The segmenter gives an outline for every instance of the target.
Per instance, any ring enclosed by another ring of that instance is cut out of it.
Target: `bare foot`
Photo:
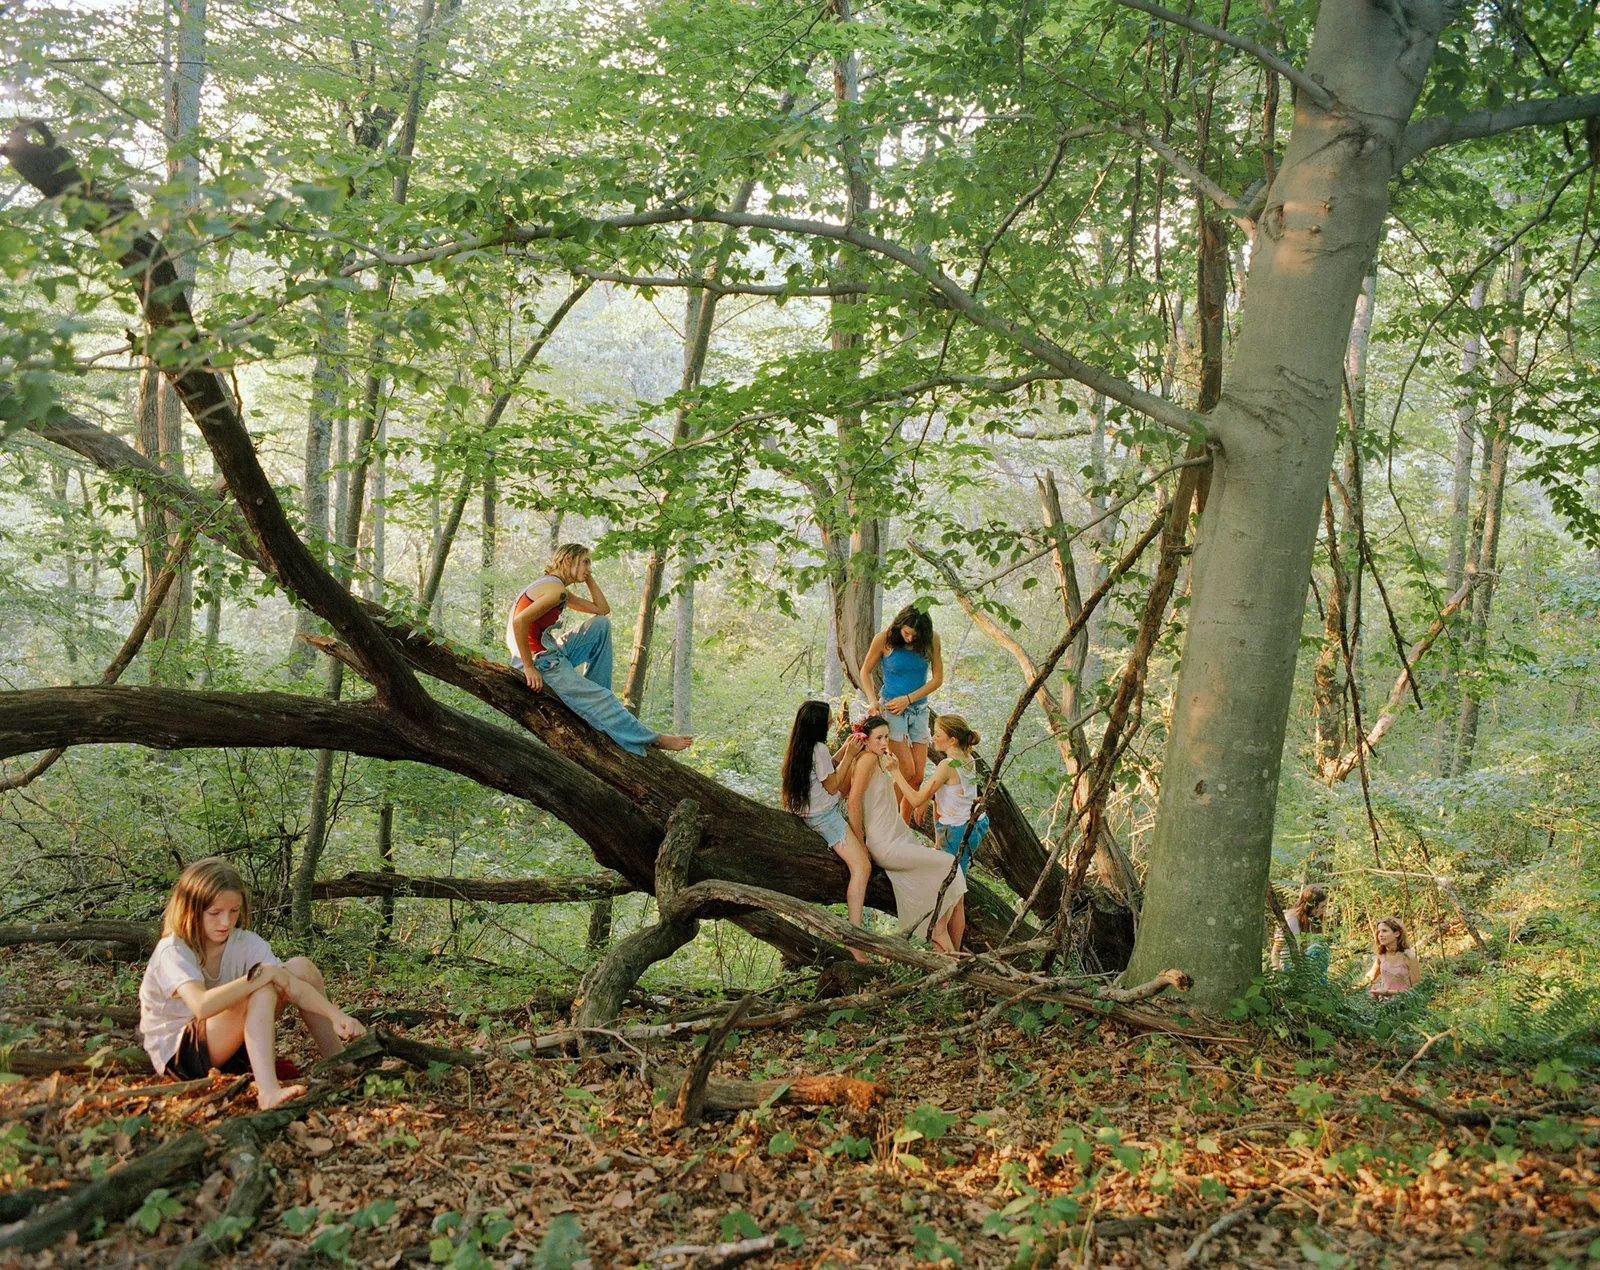
[[[351,1016],[340,1012],[332,1018],[331,1022],[336,1036],[342,1041],[348,1043],[366,1034],[366,1027]]]
[[[686,749],[693,743],[695,737],[676,735],[660,735],[653,744],[655,748],[671,751],[678,751]]]
[[[849,951],[856,962],[866,964],[872,964],[872,958],[867,954],[856,948],[847,946]]]
[[[280,1086],[274,1093],[263,1090],[258,1086],[258,1104],[262,1110],[267,1110],[306,1093],[306,1086],[298,1085]]]

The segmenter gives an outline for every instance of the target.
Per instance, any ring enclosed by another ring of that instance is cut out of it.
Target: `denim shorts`
[[[966,824],[954,825],[937,822],[934,830],[936,847],[955,856],[966,831]],[[961,852],[959,863],[965,874],[976,849],[990,828],[987,814],[979,816],[970,833],[966,835],[965,850]]]
[[[927,745],[931,739],[931,711],[925,701],[918,701],[898,715],[885,710],[883,716],[889,725],[889,740]]]
[[[821,835],[830,847],[836,846],[845,839],[848,829],[848,823],[836,801],[832,806],[817,814],[802,817],[806,825]]]

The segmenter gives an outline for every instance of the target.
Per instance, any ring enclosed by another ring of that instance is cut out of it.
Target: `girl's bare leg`
[[[283,1086],[276,1076],[276,1023],[278,1008],[278,994],[275,985],[265,984],[247,999],[244,1032],[244,1041],[256,1082],[258,1103],[263,1110],[305,1093],[304,1085]]]
[[[850,923],[861,928],[865,894],[870,876],[871,860],[864,846],[856,836],[853,830],[847,830],[846,837],[834,846],[834,850],[846,864],[849,871],[849,880],[847,888],[847,903]],[[848,950],[858,962],[866,962],[871,959],[862,951],[852,947]]]
[[[308,958],[296,957],[284,964],[291,977],[288,993],[289,1000],[299,1009],[323,1057],[330,1057],[341,1052],[347,1042],[365,1033],[365,1027],[333,1005],[325,995],[325,982],[318,968]]]
[[[915,787],[920,788],[920,778],[914,777],[913,748],[908,742],[890,739],[887,743],[889,751],[894,757],[905,780]],[[915,811],[903,795],[899,795],[898,802],[901,818],[908,824],[914,823]]]
[[[960,951],[963,942],[965,923],[964,896],[951,909],[947,926],[948,937],[952,946],[952,951]]]
[[[946,915],[933,927],[930,936],[930,941],[934,947],[940,951],[950,953],[956,951],[951,942],[949,932],[952,911],[947,911]]]
[[[218,1067],[231,1059],[244,1042],[246,1019],[250,998],[246,998],[228,1009],[203,1021],[202,1033],[213,1065]]]

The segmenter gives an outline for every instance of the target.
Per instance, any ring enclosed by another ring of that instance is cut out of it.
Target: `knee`
[[[608,615],[596,614],[589,619],[589,624],[592,629],[597,632],[609,634],[611,627],[611,620]]]
[[[285,964],[285,968],[291,975],[308,983],[320,991],[324,985],[324,980],[320,971],[310,959],[305,957],[292,957]]]

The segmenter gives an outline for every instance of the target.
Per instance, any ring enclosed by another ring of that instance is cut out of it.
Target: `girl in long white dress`
[[[895,895],[901,935],[925,937],[942,951],[955,951],[948,930],[952,913],[966,891],[966,878],[958,867],[951,879],[952,857],[923,844],[901,817],[894,783],[889,772],[896,760],[888,753],[889,724],[875,715],[862,722],[865,750],[856,760],[850,783],[849,823],[857,838],[863,842],[871,859],[888,873]]]

